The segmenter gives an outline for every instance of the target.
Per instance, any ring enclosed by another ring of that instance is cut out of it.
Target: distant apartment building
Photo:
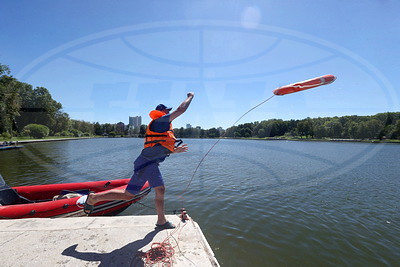
[[[190,124],[186,124],[186,129],[191,129],[192,127],[192,125]]]
[[[129,117],[129,126],[133,127],[134,128],[140,127],[142,124],[142,117],[140,116],[136,116],[134,117]]]

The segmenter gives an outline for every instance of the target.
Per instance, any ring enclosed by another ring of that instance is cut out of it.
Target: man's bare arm
[[[179,116],[185,112],[189,106],[194,96],[194,93],[190,92],[187,95],[187,99],[181,103],[177,109],[170,114],[169,119],[170,123],[172,121]]]

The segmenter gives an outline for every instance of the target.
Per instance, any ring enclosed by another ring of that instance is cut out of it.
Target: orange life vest
[[[152,110],[149,115],[152,119],[152,120],[149,124],[146,129],[144,148],[156,146],[154,145],[159,144],[166,148],[171,152],[173,152],[175,148],[175,143],[177,139],[176,138],[173,131],[173,127],[171,123],[170,124],[170,128],[168,131],[160,133],[158,132],[151,131],[150,128],[151,124],[157,119],[165,115],[166,114],[162,112],[157,110]]]

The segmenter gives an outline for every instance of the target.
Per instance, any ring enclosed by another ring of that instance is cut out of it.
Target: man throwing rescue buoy
[[[167,156],[173,153],[187,152],[188,148],[186,144],[175,146],[177,140],[173,132],[173,128],[171,122],[185,112],[189,106],[195,94],[190,91],[185,99],[176,110],[170,113],[172,108],[160,104],[153,110],[149,114],[152,120],[147,127],[145,137],[144,148],[141,153],[134,162],[134,172],[126,188],[121,190],[117,189],[99,193],[92,193],[87,196],[84,207],[84,212],[89,215],[93,210],[95,204],[102,201],[119,200],[129,200],[135,197],[147,180],[150,185],[155,191],[155,204],[158,217],[156,227],[160,229],[171,229],[176,227],[172,223],[166,220],[164,208],[164,200],[165,188],[163,179],[159,167],[159,163],[164,161]]]

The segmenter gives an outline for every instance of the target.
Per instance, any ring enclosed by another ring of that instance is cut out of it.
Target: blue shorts
[[[139,157],[134,164],[135,169],[126,189],[130,193],[135,195],[138,194],[147,180],[149,183],[150,187],[155,188],[153,187],[163,186],[164,182],[161,173],[159,169],[159,162],[144,162],[143,158]]]

